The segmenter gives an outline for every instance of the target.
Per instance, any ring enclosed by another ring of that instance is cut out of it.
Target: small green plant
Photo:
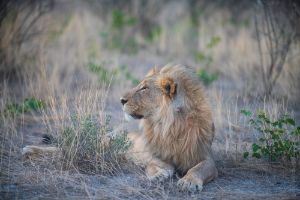
[[[227,20],[223,23],[223,25],[227,24],[231,24],[233,26],[237,28],[244,26],[245,27],[249,27],[250,23],[250,21],[248,19],[240,20],[239,21],[232,18],[231,18]]]
[[[210,84],[216,80],[218,78],[219,74],[220,73],[216,72],[210,74],[209,75],[205,69],[200,70],[198,73],[197,73],[199,77],[205,85],[209,85]]]
[[[207,44],[207,48],[212,48],[216,46],[221,42],[221,38],[217,36],[218,37],[212,37],[209,43]]]
[[[139,80],[133,77],[129,71],[128,72],[127,67],[126,65],[122,65],[117,68],[114,70],[109,70],[105,68],[105,62],[101,62],[103,63],[99,65],[97,65],[93,63],[89,62],[87,65],[87,66],[89,70],[90,71],[98,76],[98,80],[99,82],[103,82],[106,86],[107,85],[110,83],[114,84],[113,83],[124,80],[125,77],[128,81],[129,80],[135,85],[139,83]],[[118,76],[121,76],[120,79],[115,78]]]
[[[213,61],[213,60],[212,56],[203,54],[204,53],[198,52],[194,52],[193,55],[196,61],[205,62],[206,66],[210,65]]]
[[[275,161],[281,159],[286,159],[290,161],[292,158],[296,158],[300,157],[300,141],[296,141],[296,136],[300,134],[300,127],[298,126],[296,127],[295,121],[287,114],[282,116],[276,121],[272,122],[269,118],[266,117],[265,113],[261,110],[258,111],[258,119],[254,119],[252,116],[251,111],[241,110],[244,115],[250,117],[250,124],[254,126],[254,129],[263,134],[264,136],[259,139],[260,144],[252,143],[252,157],[259,158],[265,157],[270,161]],[[244,152],[244,158],[247,158],[249,156],[249,152]],[[288,125],[294,129],[292,131],[286,127]]]
[[[118,49],[130,55],[132,55],[136,54],[138,50],[137,51],[138,44],[134,37],[134,34],[124,34],[124,33],[129,31],[130,33],[130,28],[132,29],[133,25],[135,25],[137,21],[136,17],[131,17],[120,11],[113,11],[112,14],[112,21],[110,27],[109,33],[104,32],[100,32],[99,34],[105,41],[104,46],[108,49]]]
[[[87,66],[89,70],[90,71],[98,76],[98,81],[104,83],[106,85],[108,85],[113,77],[116,73],[117,72],[113,70],[109,70],[104,67],[105,63],[103,62],[102,64],[98,65],[95,64],[91,62],[90,61],[87,65]]]
[[[161,35],[162,31],[162,29],[160,26],[159,28],[155,28],[151,30],[150,31],[147,37],[146,36],[146,41],[150,42],[151,43],[152,43],[157,40],[157,38]]]
[[[127,66],[125,65],[123,65],[119,67],[119,71],[124,72],[125,72],[125,77],[126,79],[131,81],[133,85],[137,85],[140,81],[134,77],[132,76],[130,72],[126,70],[127,68]]]
[[[130,17],[128,16],[124,13],[120,11],[113,11],[112,14],[112,19],[111,28],[113,29],[120,30],[125,27],[127,26],[131,26],[135,24],[136,22],[137,21],[135,17]]]
[[[208,85],[216,81],[219,76],[219,74],[220,73],[216,72],[210,74],[209,75],[207,71],[210,66],[213,62],[213,57],[210,55],[205,55],[204,53],[198,52],[194,52],[193,54],[196,61],[197,61],[201,62],[205,64],[205,69],[203,69],[197,72],[198,77],[202,80],[205,85]],[[209,49],[216,47],[221,41],[221,38],[217,36],[211,38],[209,43],[205,46]]]
[[[201,8],[197,10],[192,10],[191,15],[191,21],[192,25],[197,27],[200,23],[200,19],[204,13],[204,9],[202,8]]]
[[[30,98],[25,98],[22,104],[14,103],[6,103],[4,109],[0,111],[0,114],[3,114],[5,118],[9,118],[9,117],[13,118],[20,115],[20,114],[25,113],[31,111],[37,111],[40,109],[45,109],[46,107],[46,103],[40,100],[39,101],[34,98],[28,99]]]
[[[57,138],[51,137],[51,141],[60,149],[65,153],[65,157],[68,161],[72,160],[75,165],[86,169],[87,167],[91,170],[98,170],[98,167],[100,167],[102,171],[106,169],[102,168],[104,163],[112,161],[113,162],[118,162],[124,152],[126,152],[131,145],[127,137],[128,132],[125,130],[116,135],[112,135],[113,128],[110,124],[111,116],[107,115],[104,123],[101,124],[98,116],[92,118],[90,115],[84,116],[73,115],[71,124],[65,126],[63,130],[62,135]]]
[[[52,28],[48,30],[48,39],[51,41],[58,39],[64,32],[71,21],[72,17],[70,14],[62,23],[63,24],[58,25],[61,27],[58,29]]]

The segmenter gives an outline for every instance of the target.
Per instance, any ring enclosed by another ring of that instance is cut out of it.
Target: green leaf
[[[284,149],[284,146],[281,140],[279,140],[278,143],[282,149],[283,147]]]
[[[244,153],[243,157],[246,158],[249,156],[249,152],[244,152]]]
[[[281,136],[284,132],[284,130],[278,130],[278,132]]]
[[[280,140],[280,139],[279,135],[278,135],[274,133],[270,134],[272,135],[272,139],[275,140]]]
[[[125,71],[127,67],[126,65],[123,65],[119,66],[119,67],[121,71]]]
[[[289,140],[285,140],[285,145],[288,149],[291,145],[291,142]]]
[[[288,123],[294,126],[295,126],[295,121],[293,119],[289,118],[287,120]]]
[[[277,121],[273,123],[271,123],[273,127],[276,127],[278,125],[278,121]]]
[[[263,156],[259,153],[254,153],[253,152],[252,157],[258,158],[258,159],[262,157]]]
[[[248,110],[248,111],[245,110],[241,110],[241,114],[242,113],[246,116],[251,116],[252,113],[250,113],[252,112]]]
[[[300,127],[298,126],[296,130],[294,132],[290,132],[292,133],[290,134],[297,135],[300,133]]]
[[[260,138],[259,141],[261,142],[265,142],[266,140],[266,138]]]
[[[258,120],[255,122],[262,124],[264,123],[260,120]]]
[[[258,113],[258,117],[261,118],[265,118],[265,113],[261,110],[259,110]]]
[[[282,148],[278,147],[276,148],[275,149],[276,154],[277,153],[282,151]]]
[[[217,45],[221,40],[221,38],[219,37],[212,37],[209,43],[208,45],[207,43],[207,47],[210,48],[211,48]]]
[[[262,148],[261,152],[263,155],[264,156],[268,156],[269,154],[269,150],[265,147],[263,148]]]
[[[254,143],[252,146],[253,148],[253,152],[256,152],[260,147],[260,146]]]
[[[28,103],[29,108],[35,111],[37,111],[38,106],[37,105],[36,99],[32,98]]]
[[[17,110],[18,114],[20,114],[24,112],[25,110],[23,106],[21,105],[17,107],[19,108]]]
[[[265,118],[265,122],[269,124],[270,124],[270,120],[267,118]]]

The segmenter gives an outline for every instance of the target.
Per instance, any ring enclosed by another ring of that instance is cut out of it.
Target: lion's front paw
[[[152,181],[162,181],[171,177],[174,173],[174,167],[171,165],[160,160],[157,159],[149,163],[145,170],[147,175],[151,182]]]
[[[182,178],[178,181],[177,186],[181,191],[186,191],[195,192],[202,191],[203,185],[203,181],[199,179],[195,179],[190,177],[184,177]]]
[[[169,171],[165,170],[158,170],[155,174],[151,175],[148,175],[149,180],[152,181],[159,181],[161,182],[171,177],[171,173]]]

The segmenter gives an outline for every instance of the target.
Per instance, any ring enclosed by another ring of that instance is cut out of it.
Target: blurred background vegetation
[[[1,2],[0,29],[1,33],[0,44],[0,78],[16,78],[21,81],[23,76],[31,71],[41,71],[41,64],[48,70],[53,69],[54,60],[59,66],[57,76],[63,77],[70,72],[74,74],[85,70],[95,74],[99,81],[107,85],[113,75],[121,82],[126,81],[136,84],[144,72],[141,68],[148,70],[151,66],[142,59],[153,56],[153,65],[159,65],[171,61],[181,61],[194,66],[198,71],[199,76],[207,86],[216,80],[220,74],[229,77],[242,86],[248,93],[259,88],[259,92],[270,95],[275,90],[281,90],[284,95],[289,95],[287,91],[299,88],[299,19],[300,14],[298,1],[289,0],[284,2],[277,0],[267,1],[231,0],[199,1],[195,0],[183,1],[173,1],[167,0],[161,1],[131,0],[127,1],[115,0],[62,1],[48,0],[12,1],[5,0]],[[139,63],[131,67],[118,56],[128,57],[136,57]],[[59,60],[54,54],[61,54]],[[156,56],[165,60],[159,62]],[[66,60],[73,60],[69,64]]]

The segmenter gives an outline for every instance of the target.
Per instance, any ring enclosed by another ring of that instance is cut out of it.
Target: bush
[[[38,50],[37,45],[33,45],[32,48],[26,48],[27,50],[22,48],[25,44],[33,42],[36,38],[40,39],[39,36],[41,36],[44,31],[45,33],[44,26],[40,26],[40,24],[45,18],[46,20],[47,13],[51,12],[56,2],[52,0],[46,0],[42,1],[38,0],[13,1],[5,0],[0,2],[0,36],[0,76],[9,77],[21,73],[26,67],[23,62],[29,57],[35,57],[35,55],[38,55]]]
[[[197,72],[198,76],[203,82],[206,86],[212,83],[218,78],[219,74],[220,73],[216,72],[209,74],[207,72],[208,69],[213,62],[213,57],[210,55],[205,55],[204,53],[200,52],[193,52],[193,55],[196,61],[198,61],[204,63],[205,67],[205,69],[203,69]],[[218,36],[211,38],[209,43],[206,45],[207,49],[210,49],[215,47],[221,42],[221,38]]]
[[[0,114],[3,114],[5,118],[11,117],[12,118],[13,118],[20,115],[20,114],[31,111],[37,111],[41,109],[45,109],[46,107],[46,103],[40,100],[41,101],[39,101],[34,98],[28,99],[30,98],[25,98],[22,104],[14,103],[6,103],[4,108],[2,109],[4,110],[0,110]]]
[[[126,65],[122,65],[117,68],[114,70],[110,70],[105,68],[105,63],[103,62],[102,64],[98,65],[95,64],[91,62],[90,61],[87,65],[88,69],[93,73],[98,76],[98,81],[101,82],[106,85],[112,84],[119,81],[123,81],[124,79],[128,80],[132,82],[132,84],[137,85],[139,82],[139,80],[133,77],[129,71],[128,72],[127,67]],[[121,76],[118,80],[116,77],[116,76]]]
[[[260,144],[252,143],[252,157],[259,158],[265,157],[270,161],[276,161],[280,159],[286,159],[290,161],[294,158],[300,157],[300,141],[296,141],[296,136],[300,134],[300,126],[294,127],[296,126],[295,121],[291,118],[287,114],[282,116],[276,121],[272,122],[269,118],[267,118],[264,112],[260,110],[258,112],[258,119],[255,120],[251,115],[251,111],[241,110],[241,114],[242,113],[250,118],[250,122],[254,127],[254,129],[265,135],[259,139]],[[287,125],[291,125],[294,130],[290,131],[287,127]],[[249,152],[244,152],[244,158],[248,157]]]
[[[110,163],[118,163],[123,153],[127,151],[130,146],[130,143],[127,137],[128,132],[125,130],[114,136],[112,135],[113,127],[108,124],[110,124],[111,116],[107,115],[104,124],[99,123],[99,115],[93,118],[90,116],[81,116],[73,115],[71,124],[66,126],[63,131],[61,136],[57,138],[51,138],[52,142],[60,149],[64,152],[64,156],[66,167],[75,166],[87,171],[104,172],[111,171],[112,169]]]
[[[207,72],[204,68],[202,71],[201,69],[198,73],[199,78],[202,80],[205,85],[208,85],[212,83],[218,78],[219,74],[220,73],[216,72],[209,74]]]
[[[133,30],[134,32],[133,26],[136,24],[137,20],[135,17],[131,17],[120,11],[113,11],[112,14],[112,21],[110,27],[109,33],[104,32],[100,32],[100,37],[101,37],[106,40],[105,41],[104,46],[108,49],[118,49],[122,52],[133,55],[133,54],[137,54],[138,50],[138,44],[134,37]]]

